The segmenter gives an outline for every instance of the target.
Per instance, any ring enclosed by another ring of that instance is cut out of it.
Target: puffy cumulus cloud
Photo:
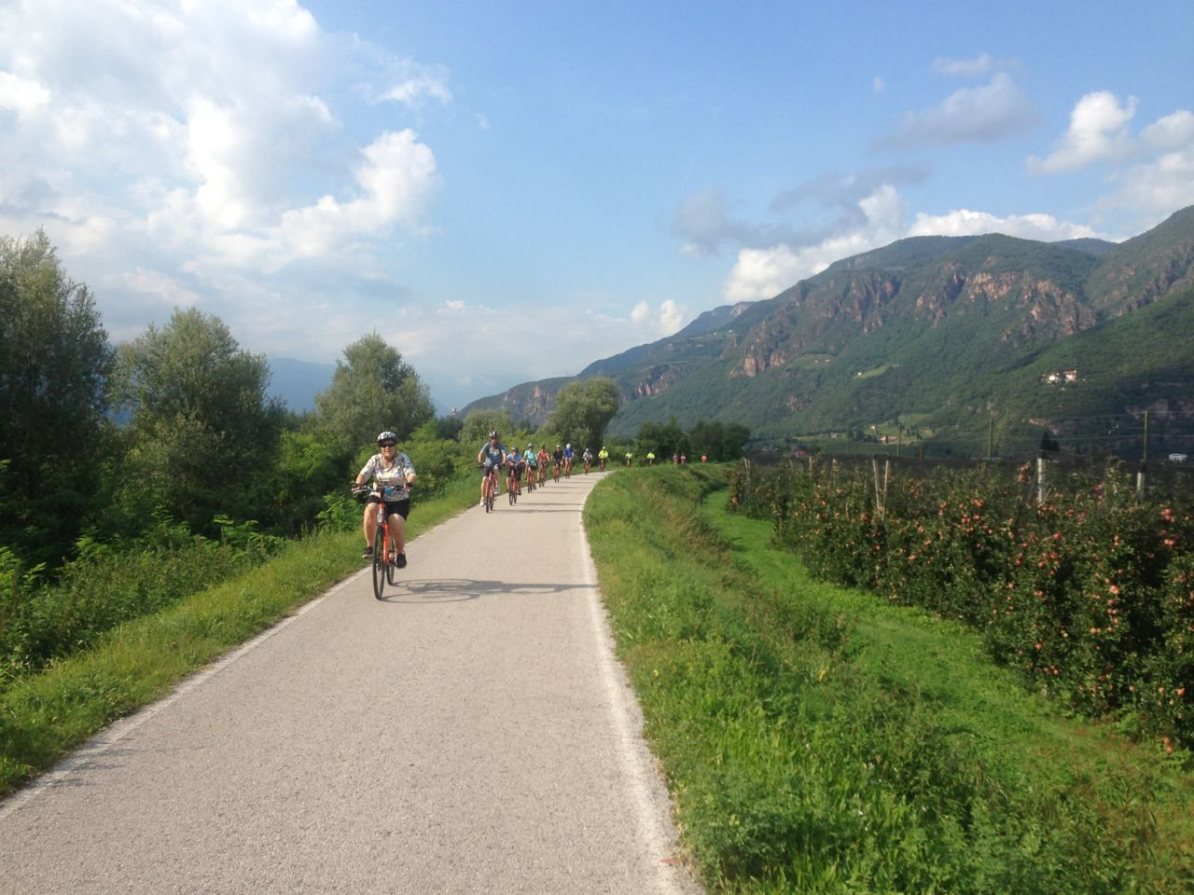
[[[630,314],[630,321],[636,328],[646,331],[656,337],[664,337],[674,334],[682,327],[684,320],[684,313],[681,307],[672,299],[662,301],[657,308],[653,308],[647,301],[641,301],[632,308]]]
[[[1036,113],[1030,101],[1008,73],[996,72],[985,86],[958,89],[935,107],[906,113],[895,133],[877,144],[881,148],[902,148],[963,143],[991,143],[1028,128],[1036,121]]]
[[[1043,159],[1029,157],[1028,170],[1038,174],[1069,173],[1101,162],[1106,168],[1110,191],[1094,203],[1100,214],[1125,213],[1132,218],[1131,228],[1136,231],[1150,227],[1178,208],[1194,204],[1194,113],[1187,109],[1176,110],[1147,125],[1137,134],[1132,133],[1131,124],[1137,110],[1137,100],[1131,96],[1122,101],[1110,92],[1089,93],[1079,99],[1071,113],[1069,127],[1058,141],[1053,152]]]
[[[1056,241],[1080,238],[1114,238],[1085,225],[1060,220],[1051,215],[1036,213],[1003,217],[984,212],[961,209],[938,215],[916,214],[911,224],[907,224],[904,202],[893,185],[883,185],[859,202],[859,225],[849,230],[841,232],[812,245],[781,244],[761,249],[748,248],[740,251],[736,263],[725,281],[723,295],[729,301],[757,300],[772,297],[828,267],[833,262],[887,245],[901,238],[930,235],[958,236],[997,233],[1040,241]]]
[[[1141,138],[1147,147],[1160,152],[1183,151],[1194,145],[1194,113],[1187,110],[1180,110],[1160,119],[1142,130]]]
[[[1110,92],[1100,91],[1085,95],[1077,103],[1071,113],[1069,127],[1059,140],[1053,152],[1042,160],[1032,156],[1028,162],[1030,170],[1042,173],[1054,173],[1074,170],[1096,162],[1124,160],[1133,152],[1133,142],[1129,130],[1129,124],[1136,112],[1137,102],[1133,96],[1122,102]]]
[[[927,235],[960,236],[999,233],[1020,238],[1048,242],[1081,238],[1110,238],[1087,226],[1058,220],[1054,216],[1040,213],[1002,217],[983,212],[960,209],[941,215],[918,213],[905,235],[910,237]]]
[[[823,270],[836,260],[888,244],[902,235],[903,202],[894,186],[883,184],[857,202],[858,225],[848,230],[833,234],[814,244],[802,245],[779,244],[762,249],[744,248],[738,254],[738,258],[723,287],[723,294],[728,301],[754,300],[772,297],[800,281]]]
[[[26,115],[45,106],[50,102],[51,96],[49,89],[37,82],[23,78],[10,72],[0,71],[0,108],[14,111],[21,115]]]
[[[1125,209],[1137,216],[1141,222],[1140,227],[1152,226],[1177,209],[1194,205],[1194,141],[1179,149],[1164,153],[1146,163],[1132,166],[1116,175],[1117,188],[1098,203],[1103,210]]]
[[[15,0],[0,7],[0,200],[6,230],[29,232],[40,226],[63,248],[73,272],[91,284],[123,291],[132,306],[140,293],[120,272],[120,254],[136,256],[143,286],[157,273],[163,294],[214,301],[226,264],[268,277],[299,261],[333,268],[378,269],[388,264],[380,248],[398,227],[421,231],[420,221],[437,183],[435,153],[410,130],[395,126],[381,133],[352,133],[348,127],[363,81],[381,85],[375,94],[405,106],[452,100],[444,69],[395,59],[369,44],[322,31],[312,14],[293,0],[213,0],[168,4],[145,0]],[[170,289],[171,278],[185,279],[189,294]]]

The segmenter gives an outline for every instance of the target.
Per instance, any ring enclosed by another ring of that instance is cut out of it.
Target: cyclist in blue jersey
[[[528,486],[528,493],[532,491],[536,481],[537,467],[538,463],[537,456],[533,443],[528,443],[526,450],[524,451],[522,459],[526,470],[526,479]]]
[[[566,478],[570,478],[570,474],[573,466],[574,458],[574,451],[570,442],[565,446],[564,453],[564,472]]]
[[[504,462],[506,451],[500,440],[499,433],[495,431],[491,431],[489,438],[480,448],[476,461],[482,466],[481,495],[481,500],[483,504],[486,496],[486,482],[492,477],[494,496],[501,490],[498,486],[500,479],[498,472]]]

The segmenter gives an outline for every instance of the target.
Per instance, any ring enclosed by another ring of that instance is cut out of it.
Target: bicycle
[[[397,581],[397,554],[392,547],[384,500],[378,500],[377,507],[377,523],[374,536],[372,559],[372,579],[374,595],[377,600],[382,600],[385,585],[395,586]],[[365,488],[354,488],[353,493],[358,496],[382,496],[380,490]]]
[[[484,471],[483,486],[483,503],[486,513],[492,512],[495,508],[495,496],[497,488],[496,477],[497,479],[497,467],[492,464],[482,464],[481,467]]]
[[[508,464],[507,475],[507,491],[509,504],[512,506],[516,504],[519,494],[519,480],[516,474],[516,464]]]

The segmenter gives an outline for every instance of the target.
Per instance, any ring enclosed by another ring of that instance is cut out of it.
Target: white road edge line
[[[670,863],[675,845],[668,823],[660,817],[659,808],[661,798],[670,806],[670,796],[656,772],[654,757],[641,734],[641,710],[615,653],[615,642],[606,611],[600,598],[596,568],[592,558],[584,525],[582,508],[579,543],[588,603],[592,619],[601,679],[608,701],[635,805],[640,834],[650,853],[656,856],[654,887],[656,892],[678,895],[692,890],[682,882],[685,872],[680,866]]]

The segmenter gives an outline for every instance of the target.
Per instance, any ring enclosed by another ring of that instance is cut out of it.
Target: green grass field
[[[584,516],[619,651],[643,704],[646,732],[672,790],[685,849],[710,889],[724,892],[1187,893],[1194,890],[1194,777],[1181,766],[1190,757],[1128,742],[1111,729],[1071,721],[983,658],[977,639],[962,628],[861,594],[810,581],[792,557],[771,548],[768,524],[727,514],[719,467],[693,466],[621,471],[596,487]],[[321,535],[296,544],[251,573],[106,634],[99,646],[18,683],[0,698],[0,793],[10,791],[117,718],[167,693],[176,682],[264,629],[358,568],[359,532]],[[449,495],[420,505],[410,519],[412,536],[473,504],[477,485],[471,475]]]
[[[771,549],[769,525],[727,514],[718,470],[692,467],[634,471],[603,482],[588,503],[586,522],[618,647],[643,705],[649,739],[668,777],[685,845],[711,890],[732,892],[1189,893],[1194,877],[1193,777],[1154,746],[1135,746],[1107,728],[1071,722],[983,657],[977,638],[960,627],[853,592],[810,581],[793,557]]]

